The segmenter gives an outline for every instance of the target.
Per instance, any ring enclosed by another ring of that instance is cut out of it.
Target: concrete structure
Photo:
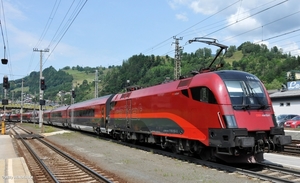
[[[23,157],[18,157],[13,146],[12,140],[14,140],[8,135],[0,135],[0,183],[33,183],[33,178],[31,175],[27,165]]]
[[[274,111],[276,116],[280,115],[281,114],[296,114],[300,115],[300,91],[299,89],[297,90],[288,90],[275,92],[269,95],[272,101]]]

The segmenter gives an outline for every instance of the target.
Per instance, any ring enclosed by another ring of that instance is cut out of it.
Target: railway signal
[[[75,90],[72,90],[72,98],[75,98],[76,97]]]
[[[10,85],[8,81],[8,77],[6,76],[5,76],[3,78],[3,86],[6,90],[7,89],[11,86]]]
[[[46,101],[42,99],[39,101],[40,105],[45,105],[46,103]]]
[[[41,83],[40,82],[41,86],[41,90],[45,90],[46,89],[45,80],[43,77],[40,81]]]
[[[8,88],[9,90],[10,85],[8,81],[8,77],[6,76],[3,77],[3,82],[4,94],[4,98],[2,100],[2,105],[8,105],[8,99],[6,99],[6,93]],[[5,111],[5,108],[4,109]]]

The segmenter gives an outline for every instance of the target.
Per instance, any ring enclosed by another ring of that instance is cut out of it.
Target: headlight
[[[226,124],[227,128],[237,128],[237,124],[234,116],[232,115],[224,115],[223,118]]]
[[[294,125],[298,122],[292,122],[293,126]]]

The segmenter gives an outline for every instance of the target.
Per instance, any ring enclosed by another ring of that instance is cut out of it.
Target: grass
[[[27,87],[23,87],[23,92],[28,92],[29,90],[29,86],[25,86]],[[22,91],[22,90],[21,86],[20,88],[15,88],[14,90],[10,90],[14,92]]]
[[[91,73],[86,73],[85,71],[81,71],[69,69],[67,70],[62,70],[65,72],[73,76],[74,80],[73,81],[74,88],[76,84],[77,85],[81,85],[83,81],[83,80],[87,80],[89,83],[94,82],[95,76],[95,72]],[[100,70],[102,74],[97,73],[99,77],[104,76],[112,69],[107,68],[103,68]],[[99,87],[101,88],[101,82]]]
[[[44,133],[49,133],[57,131],[56,129],[51,126],[47,126],[43,125],[44,131]],[[39,129],[38,125],[37,126]]]
[[[237,51],[235,52],[234,52],[233,56],[229,58],[224,57],[225,62],[232,64],[233,60],[234,61],[242,60],[241,59],[243,56],[242,51]]]
[[[44,131],[43,129],[43,133],[49,133],[57,131],[58,131],[60,130],[52,126],[43,125]],[[22,126],[30,127],[34,129],[39,131],[40,130],[39,123],[33,123],[35,124],[31,123],[28,123],[24,122],[23,121]]]
[[[74,80],[73,81],[73,85],[79,84],[80,85],[82,84],[83,80],[87,80],[89,83],[94,81],[95,77],[95,73],[88,73],[81,71],[69,69],[70,70],[62,70],[65,72],[73,76]]]

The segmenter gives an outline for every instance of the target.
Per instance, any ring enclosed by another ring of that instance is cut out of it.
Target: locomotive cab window
[[[226,86],[234,109],[265,109],[269,108],[266,97],[263,87],[259,81],[257,80],[228,80],[224,81]]]
[[[189,89],[191,90],[193,100],[195,100],[201,102],[205,102],[215,104],[217,104],[217,102],[214,95],[210,89],[206,87],[197,87]]]

